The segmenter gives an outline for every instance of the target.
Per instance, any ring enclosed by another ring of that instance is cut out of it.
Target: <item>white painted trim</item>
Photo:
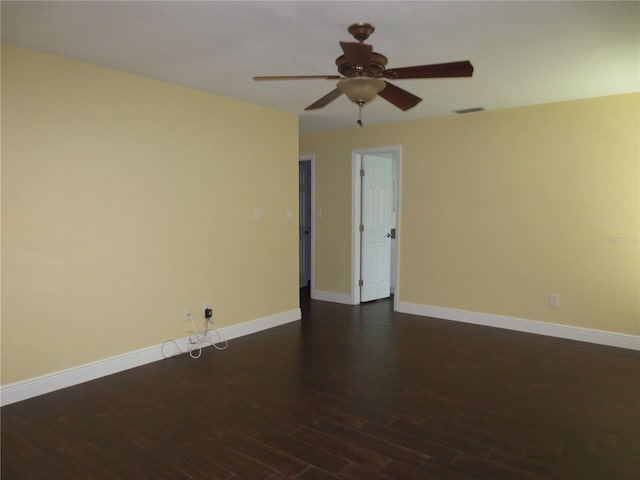
[[[188,337],[176,340],[177,347],[170,341],[101,360],[6,385],[0,387],[0,405],[4,406],[16,402],[102,377],[163,359],[178,354],[178,348],[183,352],[188,350]],[[224,339],[230,340],[288,323],[301,319],[301,312],[300,307],[292,310],[245,322],[227,327],[220,328],[219,332]]]
[[[343,304],[352,305],[358,304],[353,302],[353,299],[350,295],[336,292],[323,291],[317,290],[311,290],[311,299]]]
[[[351,237],[351,297],[350,304],[356,305],[360,303],[360,289],[359,282],[361,275],[361,254],[360,235],[359,229],[361,214],[361,184],[360,171],[362,168],[362,156],[359,152],[354,150],[352,153],[352,188]]]
[[[518,318],[498,315],[474,312],[443,307],[424,305],[405,302],[397,302],[396,310],[400,312],[423,316],[512,330],[562,338],[635,350],[640,350],[640,336],[619,333],[579,327]]]
[[[402,184],[402,145],[393,147],[397,149],[395,153],[396,157],[397,193],[396,226],[396,257],[395,261],[396,271],[395,275],[396,283],[393,293],[394,297],[394,310],[397,310],[397,306],[399,301],[399,293],[401,289],[401,270],[400,266],[401,254],[401,248],[400,248],[403,229],[402,228],[402,193],[403,189]]]
[[[223,328],[219,330],[223,338],[230,340],[262,331],[296,321],[301,319],[301,312],[300,307],[292,310],[249,321]]]
[[[4,406],[16,402],[88,381],[149,363],[162,359],[159,346],[152,346],[94,362],[47,374],[22,381],[2,386],[0,392],[0,404]],[[186,350],[187,339],[182,339],[177,342],[180,347]]]

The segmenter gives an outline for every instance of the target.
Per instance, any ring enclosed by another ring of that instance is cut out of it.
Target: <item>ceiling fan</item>
[[[358,42],[339,42],[344,53],[335,60],[340,75],[254,76],[255,81],[317,79],[338,80],[336,88],[315,102],[305,108],[305,110],[321,109],[344,93],[350,100],[361,108],[379,96],[404,111],[416,105],[423,99],[385,80],[463,77],[472,77],[473,67],[469,61],[464,61],[386,69],[388,59],[383,55],[373,51],[372,45],[364,43],[375,30],[374,26],[368,23],[357,23],[349,26],[348,31]],[[357,122],[362,126],[361,118]]]

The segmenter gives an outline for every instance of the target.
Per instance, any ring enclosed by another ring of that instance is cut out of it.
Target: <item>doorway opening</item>
[[[370,149],[354,150],[352,154],[352,263],[351,296],[352,304],[394,296],[394,309],[397,302],[399,289],[398,274],[398,252],[400,213],[399,209],[400,197],[401,146],[393,146]]]
[[[314,209],[313,205],[314,199],[313,200],[314,155],[304,155],[299,157],[299,260],[300,288],[308,288],[310,292],[312,289],[313,276],[312,272],[313,264],[313,213]]]

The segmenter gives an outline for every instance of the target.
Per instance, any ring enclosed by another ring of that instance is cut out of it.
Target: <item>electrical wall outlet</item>
[[[559,306],[559,295],[557,294],[550,294],[548,297],[548,306],[551,308],[558,308]]]
[[[184,320],[187,321],[191,321],[192,319],[191,309],[187,307],[184,310]]]
[[[213,322],[213,311],[211,307],[209,302],[203,302],[202,307],[202,315],[206,322]]]

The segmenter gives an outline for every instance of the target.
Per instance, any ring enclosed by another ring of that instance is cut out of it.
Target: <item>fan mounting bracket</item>
[[[357,40],[361,43],[368,39],[371,34],[375,31],[375,27],[369,23],[355,23],[348,27],[348,32]]]

